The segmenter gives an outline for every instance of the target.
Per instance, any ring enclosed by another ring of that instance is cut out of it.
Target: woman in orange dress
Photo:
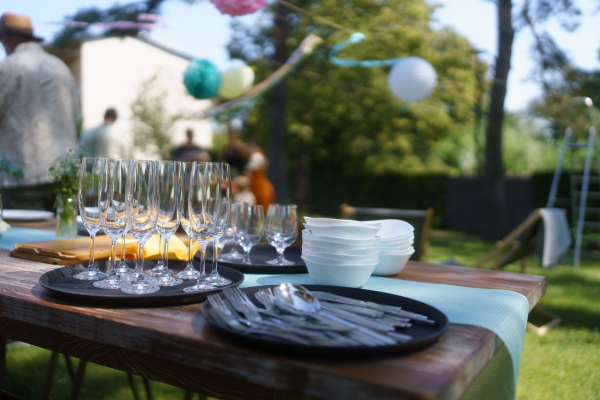
[[[248,145],[250,156],[245,170],[247,176],[251,179],[250,188],[255,197],[257,205],[262,205],[265,213],[267,212],[270,204],[274,204],[276,201],[275,191],[274,187],[267,176],[267,168],[268,164],[266,158],[262,152],[258,143],[254,142],[250,142]]]

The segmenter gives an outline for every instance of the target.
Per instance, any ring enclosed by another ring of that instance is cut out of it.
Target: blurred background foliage
[[[359,59],[386,59],[391,57],[418,56],[431,62],[440,77],[434,94],[424,101],[407,105],[390,94],[387,85],[388,68],[342,68],[329,63],[328,56],[332,45],[348,38],[348,33],[315,22],[313,17],[291,12],[288,16],[292,26],[287,42],[290,54],[308,34],[313,33],[325,39],[325,44],[318,47],[313,55],[292,75],[287,78],[286,118],[289,171],[300,170],[298,163],[309,158],[312,169],[328,168],[349,173],[367,172],[378,175],[389,173],[414,173],[451,170],[434,149],[439,141],[468,131],[474,122],[483,90],[477,78],[486,74],[487,66],[477,58],[477,51],[467,40],[451,30],[436,31],[430,27],[434,9],[423,1],[397,0],[382,2],[363,0],[346,1],[343,7],[335,0],[327,0],[319,2],[302,1],[295,5],[354,31],[365,33],[367,38],[363,43],[347,47],[339,57]],[[229,45],[230,57],[243,59],[256,70],[258,82],[270,74],[273,66],[271,60],[274,50],[273,26],[269,23],[258,28],[234,21],[234,35]],[[268,131],[267,101],[258,101],[250,111],[244,127],[245,136],[265,139]]]

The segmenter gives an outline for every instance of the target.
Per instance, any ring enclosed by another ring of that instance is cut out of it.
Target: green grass
[[[561,317],[564,321],[541,338],[527,331],[526,335],[516,399],[530,400],[543,399],[600,399],[600,261],[583,260],[579,269],[567,264],[546,270],[541,268],[530,258],[526,272],[535,275],[545,275],[548,279],[548,291],[540,302],[543,307]],[[9,349],[7,356],[7,390],[27,399],[39,398],[41,392],[50,352],[33,346]],[[435,231],[431,238],[430,260],[435,262],[453,258],[458,264],[471,266],[494,245],[475,236],[453,232]],[[123,400],[133,398],[125,373],[89,363],[80,396],[84,400],[106,399]],[[51,396],[54,400],[68,398],[71,386],[62,356],[59,360]],[[155,399],[182,399],[184,390],[153,382]],[[544,320],[532,313],[530,320],[538,324]],[[519,267],[515,264],[506,267],[506,271],[517,272]],[[145,395],[140,379],[138,389]]]
[[[563,264],[550,269],[543,269],[530,257],[527,267],[527,274],[547,276],[548,280],[547,292],[538,304],[561,317],[563,323],[551,329],[543,338],[527,331],[525,339],[516,399],[530,400],[543,399],[600,399],[600,262],[596,260],[582,260],[580,267],[575,268],[570,264]],[[492,248],[493,244],[474,236],[451,232],[437,231],[432,234],[430,259],[435,262],[445,260],[452,256],[461,265],[471,266]],[[532,312],[529,321],[537,325],[548,322]],[[518,272],[518,264],[506,266],[505,271]]]

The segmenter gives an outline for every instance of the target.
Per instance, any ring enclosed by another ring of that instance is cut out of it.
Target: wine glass
[[[189,280],[192,279],[196,279],[200,276],[200,272],[193,267],[191,249],[192,251],[192,243],[194,239],[193,231],[191,227],[189,215],[189,199],[190,181],[193,163],[182,163],[183,173],[181,220],[181,224],[189,238],[188,253],[188,262],[185,269],[174,275],[176,278]]]
[[[206,278],[209,282],[213,283],[217,286],[222,286],[230,284],[231,280],[220,276],[218,272],[219,241],[227,229],[229,222],[231,210],[231,180],[229,164],[222,163],[218,165],[218,178],[220,181],[220,200],[219,213],[214,236],[213,237],[213,248],[214,256],[212,273]]]
[[[285,259],[283,254],[286,247],[290,246],[296,240],[298,232],[297,217],[297,205],[271,204],[269,207],[266,218],[265,235],[269,243],[276,248],[278,255],[276,259],[267,261],[267,264],[274,265],[294,265],[294,263]]]
[[[117,241],[123,233],[127,224],[128,209],[127,186],[128,171],[127,166],[127,161],[119,159],[109,159],[104,162],[100,176],[99,199],[99,205],[102,228],[111,241],[111,257],[109,274],[107,278],[101,281],[97,281],[93,283],[94,287],[105,289],[119,289],[125,284],[116,273],[116,264],[117,266],[116,253]]]
[[[122,292],[130,294],[145,294],[154,293],[160,290],[160,287],[147,282],[149,279],[148,275],[144,273],[144,248],[146,243],[150,238],[154,231],[158,215],[158,211],[155,203],[157,182],[156,177],[156,162],[152,161],[136,161],[130,160],[130,178],[128,192],[131,227],[131,231],[132,235],[138,244],[138,261],[136,270],[131,276],[136,279],[130,284],[121,288]]]
[[[156,195],[156,205],[158,209],[157,224],[157,229],[165,242],[163,254],[164,270],[160,275],[151,281],[151,283],[160,286],[173,286],[182,284],[183,280],[173,277],[172,273],[168,268],[168,244],[170,239],[180,225],[182,200],[181,187],[183,179],[181,163],[174,161],[159,161],[157,164],[157,177],[158,181]]]
[[[102,168],[106,160],[101,158],[93,158],[83,157],[81,164],[78,191],[78,201],[80,213],[83,223],[90,236],[90,260],[86,270],[72,277],[81,280],[96,280],[105,279],[107,275],[99,271],[94,262],[94,247],[96,234],[101,227],[101,222],[99,206],[99,184]]]
[[[243,260],[244,255],[239,252],[237,243],[236,243],[231,224],[233,219],[233,203],[231,206],[231,211],[229,220],[229,224],[223,235],[218,242],[218,246],[219,252],[222,252],[228,243],[232,243],[230,251],[226,253],[221,253],[220,259],[232,262],[239,261]]]
[[[242,203],[236,211],[235,215],[235,219],[233,227],[236,240],[243,248],[246,254],[244,259],[243,264],[251,264],[250,253],[252,247],[256,244],[260,242],[264,232],[264,213],[262,205],[250,205]]]
[[[200,243],[202,254],[202,258],[200,275],[195,285],[184,289],[183,292],[190,293],[208,290],[214,288],[214,284],[206,280],[205,268],[206,248],[213,238],[218,222],[220,210],[220,194],[219,163],[194,163],[191,174],[190,181],[189,202],[189,214],[191,225],[195,239]]]

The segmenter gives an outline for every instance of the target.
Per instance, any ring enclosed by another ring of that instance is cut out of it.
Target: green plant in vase
[[[79,172],[81,164],[80,160],[76,155],[74,149],[68,148],[65,155],[57,160],[48,170],[49,175],[54,179],[56,186],[53,190],[56,196],[54,205],[57,211],[57,239],[62,239],[77,237],[77,225],[76,221],[77,209],[77,197]]]

